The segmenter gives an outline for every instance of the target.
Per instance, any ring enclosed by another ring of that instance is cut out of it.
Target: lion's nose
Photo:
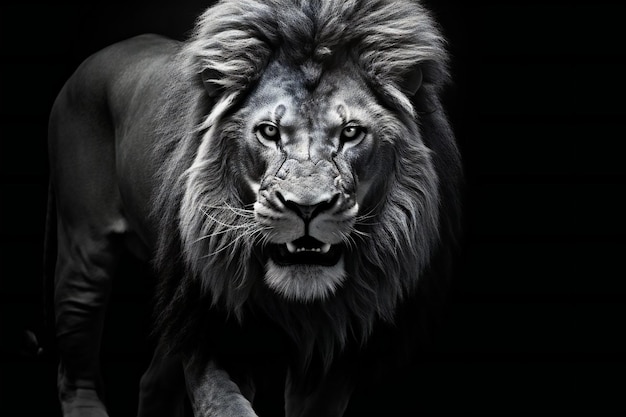
[[[338,203],[340,195],[339,193],[334,194],[331,198],[323,200],[313,204],[302,204],[291,199],[285,198],[282,193],[276,192],[278,198],[285,207],[294,212],[306,222],[310,221],[319,214],[325,211],[331,210]]]

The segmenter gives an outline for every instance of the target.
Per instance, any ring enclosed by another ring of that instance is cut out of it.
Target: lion
[[[154,333],[160,342],[140,383],[139,415],[176,415],[188,400],[195,415],[254,417],[255,384],[267,361],[284,368],[284,408],[287,416],[342,416],[364,368],[412,347],[411,326],[422,289],[436,287],[446,280],[459,230],[461,159],[439,95],[449,79],[445,42],[432,17],[418,1],[410,0],[222,0],[202,13],[191,36],[183,43],[155,35],[142,35],[105,48],[86,59],[62,88],[52,108],[49,126],[50,181],[55,210],[57,248],[54,284],[55,330],[59,354],[58,391],[64,416],[106,416],[98,359],[106,304],[122,257],[129,253],[151,266],[156,282]]]

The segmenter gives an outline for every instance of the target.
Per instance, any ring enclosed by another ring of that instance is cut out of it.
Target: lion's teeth
[[[290,253],[296,253],[294,252],[298,251],[297,247],[291,242],[287,242],[286,244],[287,248]]]
[[[327,243],[325,244],[320,248],[306,248],[302,247],[298,248],[293,242],[287,242],[286,244],[287,248],[290,253],[311,252],[321,253],[323,254],[328,253],[331,247],[331,245]]]

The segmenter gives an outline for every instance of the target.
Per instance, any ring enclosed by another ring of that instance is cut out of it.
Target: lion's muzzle
[[[335,265],[338,261],[341,255],[341,250],[338,246],[312,237],[310,233],[310,226],[314,221],[317,216],[333,210],[338,203],[340,198],[340,194],[336,193],[328,200],[323,200],[317,203],[304,205],[292,199],[286,199],[280,191],[276,191],[276,196],[286,209],[290,210],[303,220],[304,226],[304,235],[296,240],[280,245],[275,245],[272,256],[276,262],[282,265],[297,264],[315,264],[328,266]]]
[[[347,189],[346,184],[352,184],[352,181],[343,181],[344,176],[332,161],[323,160],[315,163],[310,160],[300,161],[289,159],[282,164],[275,174],[267,177],[263,180],[255,210],[258,221],[268,229],[269,241],[274,244],[272,256],[279,264],[306,264],[333,265],[339,260],[342,251],[340,245],[351,233],[358,207],[356,203],[354,190]]]
[[[315,202],[312,204],[303,204],[298,201],[302,201],[296,197],[286,198],[280,191],[276,191],[276,196],[283,205],[297,215],[303,220],[305,227],[305,235],[309,235],[309,225],[314,218],[325,212],[332,211],[338,203],[340,197],[340,193],[335,193],[330,199],[325,199],[326,195],[322,195],[319,202]]]

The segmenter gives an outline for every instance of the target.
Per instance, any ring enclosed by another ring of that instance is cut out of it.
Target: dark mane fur
[[[447,78],[444,41],[428,14],[417,1],[224,0],[200,17],[194,35],[184,44],[178,57],[183,70],[167,89],[172,96],[168,107],[163,109],[162,147],[156,151],[163,165],[160,175],[160,191],[152,209],[160,229],[155,265],[162,278],[157,304],[157,331],[172,350],[186,350],[207,332],[208,315],[221,313],[243,324],[252,310],[275,321],[298,346],[304,363],[315,356],[327,364],[343,347],[364,345],[378,323],[395,323],[399,306],[414,296],[417,286],[447,267],[449,250],[458,231],[460,159],[437,94]],[[243,239],[231,226],[241,222],[240,211],[248,209],[242,195],[241,174],[233,162],[233,139],[237,137],[237,123],[227,116],[274,58],[301,71],[312,86],[322,70],[347,58],[357,63],[369,85],[397,115],[402,125],[389,127],[389,139],[398,145],[389,156],[388,177],[377,194],[387,197],[374,203],[379,224],[362,227],[373,238],[361,241],[346,257],[349,278],[335,295],[325,300],[305,304],[282,299],[262,284],[263,266],[257,258],[262,250],[254,239]],[[419,64],[422,68],[425,81],[416,98],[407,97],[400,87],[403,75]],[[221,93],[212,104],[205,95],[199,74],[208,68],[220,77],[210,80],[221,88]],[[416,100],[425,100],[432,111],[419,117],[415,112]]]

